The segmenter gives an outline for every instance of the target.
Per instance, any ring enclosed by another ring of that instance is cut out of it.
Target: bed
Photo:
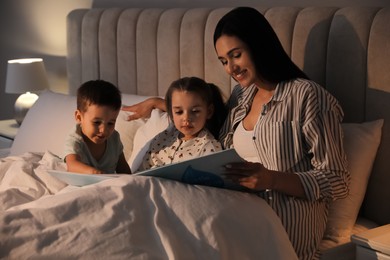
[[[235,84],[224,72],[217,59],[212,44],[212,34],[218,19],[231,8],[160,9],[156,8],[109,8],[73,10],[67,17],[67,29],[69,95],[44,91],[24,120],[10,150],[1,151],[0,168],[0,258],[15,259],[36,258],[185,259],[297,259],[295,253],[279,220],[273,211],[256,195],[217,188],[186,184],[152,177],[125,176],[82,187],[67,185],[49,174],[47,169],[65,169],[61,156],[64,138],[74,123],[73,114],[76,102],[74,95],[78,86],[86,80],[100,78],[113,82],[122,90],[124,104],[130,105],[151,96],[162,96],[172,80],[185,76],[198,76],[221,87],[226,98]],[[322,259],[355,259],[355,249],[350,240],[351,234],[390,223],[390,189],[390,165],[388,159],[390,155],[390,54],[388,50],[390,43],[390,8],[352,7],[337,8],[323,7],[259,7],[279,36],[288,54],[313,79],[328,89],[339,99],[345,111],[344,142],[352,177],[349,196],[332,204],[325,236],[321,244]],[[126,113],[120,112],[116,126],[125,145],[125,154],[132,168],[136,167],[138,157],[145,149],[144,144],[167,125],[166,115],[155,110],[149,119],[126,122]]]

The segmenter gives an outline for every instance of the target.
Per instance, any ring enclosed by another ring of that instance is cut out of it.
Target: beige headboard
[[[221,16],[231,8],[205,9],[139,9],[133,8],[123,9],[113,8],[107,9],[75,10],[68,15],[68,61],[69,93],[73,95],[81,82],[91,79],[101,78],[117,84],[123,93],[146,95],[163,95],[171,82],[179,77],[192,75],[201,77],[220,86],[227,97],[234,83],[224,71],[216,57],[212,41],[214,27]],[[311,78],[320,83],[334,94],[340,101],[344,109],[346,122],[361,122],[381,118],[385,119],[382,141],[368,189],[366,198],[366,202],[361,213],[381,224],[390,222],[390,208],[387,203],[390,199],[390,110],[390,8],[377,8],[361,7],[347,8],[311,7],[304,8],[286,7],[257,7],[270,22],[280,38],[285,49],[296,64],[302,68]]]

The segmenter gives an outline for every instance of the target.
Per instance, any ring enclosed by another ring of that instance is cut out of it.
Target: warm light
[[[31,108],[38,98],[38,95],[33,93],[27,92],[25,94],[21,94],[18,98],[15,103],[15,120],[19,123],[17,124],[21,124],[29,109]]]
[[[15,105],[15,119],[20,125],[30,107],[34,104],[38,97],[36,94],[29,93],[32,91],[40,91],[49,87],[43,60],[39,58],[30,58],[26,59],[17,59],[8,61],[7,71],[5,92],[8,93],[19,94],[23,94],[16,100]]]
[[[28,58],[24,59],[19,59],[9,60],[8,63],[18,63],[23,64],[37,62],[42,62],[43,60],[39,58]]]

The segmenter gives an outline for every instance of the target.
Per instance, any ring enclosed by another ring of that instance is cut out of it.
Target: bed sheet
[[[173,181],[154,177],[136,176],[125,176],[82,187],[68,186],[47,173],[47,169],[60,169],[64,167],[63,163],[50,152],[44,153],[30,153],[0,159],[0,258],[15,259],[44,258],[125,259],[296,259],[296,255],[278,218],[269,206],[260,198],[252,194],[203,186],[188,185]]]

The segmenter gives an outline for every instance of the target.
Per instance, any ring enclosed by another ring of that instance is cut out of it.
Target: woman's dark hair
[[[248,46],[252,60],[253,61],[258,74],[265,80],[269,82],[276,83],[287,80],[298,78],[307,78],[304,72],[295,65],[284,50],[275,32],[269,23],[262,14],[253,8],[247,7],[238,7],[229,12],[221,18],[216,27],[214,34],[214,47],[217,41],[222,35],[233,36],[238,38]]]
[[[168,114],[170,119],[173,120],[172,103],[172,93],[175,91],[184,91],[193,92],[200,96],[204,100],[208,106],[212,105],[214,108],[214,112],[210,119],[207,120],[205,127],[212,133],[215,138],[218,138],[219,132],[221,127],[225,120],[227,114],[227,110],[225,105],[223,99],[220,89],[214,84],[208,83],[201,79],[196,77],[184,77],[172,82],[166,93],[165,100]]]
[[[86,111],[88,106],[91,105],[108,106],[118,111],[121,107],[121,92],[116,86],[109,82],[102,80],[91,80],[84,83],[78,88],[77,95],[77,109],[82,112]]]

